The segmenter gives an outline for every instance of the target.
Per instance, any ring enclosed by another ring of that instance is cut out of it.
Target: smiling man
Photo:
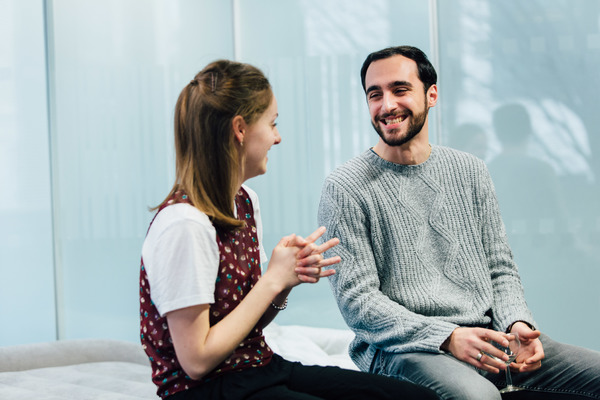
[[[472,155],[429,143],[428,112],[438,101],[437,73],[422,51],[414,47],[402,46],[384,49],[369,55],[362,66],[361,77],[372,124],[379,137],[375,146],[336,169],[325,181],[319,209],[319,223],[327,227],[327,236],[340,238],[340,244],[327,256],[340,255],[342,260],[330,282],[342,314],[356,336],[349,350],[352,358],[361,370],[395,377],[431,388],[443,399],[501,399],[499,389],[505,386],[504,373],[506,356],[490,342],[506,344],[515,334],[521,338],[521,350],[514,364],[513,384],[534,392],[534,398],[551,399],[554,393],[600,400],[600,353],[558,343],[536,330],[533,317],[525,301],[523,287],[507,241],[492,182],[484,162]]]

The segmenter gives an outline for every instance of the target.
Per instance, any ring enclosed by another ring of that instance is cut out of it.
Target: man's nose
[[[384,93],[382,99],[382,111],[387,112],[388,112],[395,109],[396,107],[396,103],[394,97],[391,93]]]

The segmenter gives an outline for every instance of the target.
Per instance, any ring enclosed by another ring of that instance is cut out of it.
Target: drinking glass
[[[511,374],[509,365],[516,359],[520,349],[521,344],[517,333],[511,333],[509,337],[507,337],[509,343],[507,347],[505,347],[496,342],[492,342],[493,345],[507,354],[509,357],[508,361],[505,361],[507,368],[505,369],[506,377],[506,387],[500,390],[500,393],[512,392],[522,390],[522,389],[512,384]]]

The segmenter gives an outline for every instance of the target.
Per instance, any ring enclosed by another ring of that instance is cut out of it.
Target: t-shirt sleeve
[[[165,208],[158,214],[149,231],[143,246],[142,255],[149,282],[152,300],[162,316],[171,311],[195,305],[214,303],[215,282],[218,274],[219,256],[218,245],[216,241],[216,231],[207,216],[189,204],[177,204]]]

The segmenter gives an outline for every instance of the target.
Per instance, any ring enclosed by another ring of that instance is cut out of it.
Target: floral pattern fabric
[[[158,387],[157,394],[163,398],[201,384],[223,373],[239,371],[249,368],[263,366],[269,363],[273,352],[266,343],[261,329],[257,325],[229,357],[228,357],[212,371],[200,380],[193,380],[186,375],[177,359],[166,318],[160,316],[152,300],[148,279],[142,259],[140,274],[140,336],[143,347],[149,358],[152,368],[152,379]],[[238,217],[247,223],[244,227],[234,230],[216,229],[216,238],[220,255],[219,268],[215,288],[215,303],[210,305],[210,323],[212,327],[230,313],[238,305],[259,279],[261,274],[260,251],[252,204],[248,193],[241,187],[234,200]],[[190,203],[186,195],[178,191],[172,199],[160,208],[157,214],[169,205],[180,203]]]

